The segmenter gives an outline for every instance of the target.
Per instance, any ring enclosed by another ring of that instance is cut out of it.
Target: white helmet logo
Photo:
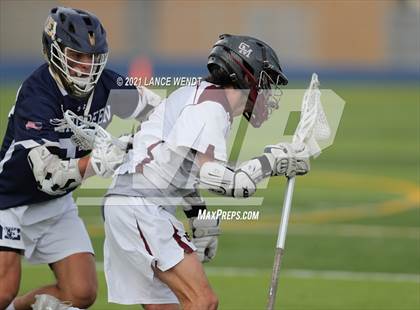
[[[239,45],[239,53],[247,57],[248,59],[253,51],[248,44],[247,44],[243,42],[242,41]]]

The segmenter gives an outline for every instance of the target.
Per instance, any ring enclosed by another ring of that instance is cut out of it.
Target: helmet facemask
[[[63,47],[54,40],[51,45],[50,50],[50,61],[56,72],[60,75],[61,81],[67,89],[65,90],[70,90],[70,94],[82,98],[88,96],[93,90],[100,77],[101,74],[107,62],[108,53],[96,54],[87,54],[67,47]],[[84,56],[88,55],[90,57],[89,61],[81,61],[73,58],[79,54]],[[86,67],[87,69],[82,71],[79,67]]]
[[[257,99],[255,105],[263,105],[267,111],[267,119],[270,117],[273,111],[278,109],[281,98],[283,92],[279,85],[282,85],[280,75],[274,74],[278,77],[274,80],[267,71],[262,71],[259,78],[258,89],[259,89]]]
[[[279,74],[272,70],[268,69],[260,72],[258,80],[256,80],[254,76],[246,66],[240,62],[235,60],[242,68],[249,86],[249,93],[247,102],[243,114],[247,120],[251,123],[253,127],[258,128],[262,125],[262,123],[268,119],[274,110],[278,109],[280,100],[283,93],[279,86],[283,84],[282,78]]]

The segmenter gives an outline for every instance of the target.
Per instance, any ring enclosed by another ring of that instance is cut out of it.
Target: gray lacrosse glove
[[[192,241],[197,248],[196,252],[201,262],[208,262],[215,257],[217,251],[218,241],[218,237],[221,233],[220,228],[220,220],[210,219],[199,219],[196,217],[188,219],[189,221],[193,236]]]
[[[265,147],[264,152],[266,156],[271,156],[274,161],[269,161],[274,163],[272,166],[272,176],[284,175],[289,178],[298,175],[304,175],[309,172],[310,168],[309,153],[305,144],[301,143],[281,143],[274,145],[269,145]]]

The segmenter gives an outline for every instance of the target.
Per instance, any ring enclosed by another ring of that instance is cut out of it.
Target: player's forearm
[[[187,204],[183,208],[185,214],[188,219],[193,218],[198,216],[201,209],[201,211],[206,210],[206,206],[205,202],[201,196],[200,195],[198,191],[195,191],[195,192],[189,195],[184,197],[184,199]]]
[[[221,195],[230,196],[237,198],[246,198],[252,196],[256,190],[256,184],[258,183],[266,177],[271,176],[273,161],[270,155],[265,154],[257,158],[252,159],[241,164],[238,168],[234,169],[227,167],[225,163],[210,161],[204,163],[200,170],[200,176],[199,178],[201,186],[213,192]]]
[[[78,166],[81,176],[84,177],[87,167],[87,166],[89,162],[89,158],[87,157],[83,157],[85,158],[80,158],[78,162]]]
[[[257,184],[267,177],[283,175],[290,178],[296,175],[305,175],[309,170],[309,161],[305,145],[296,145],[283,143],[266,147],[265,152],[260,156],[242,163],[239,167],[232,169],[228,167],[223,163],[212,161],[207,161],[201,166],[200,173],[200,183],[209,190],[222,195],[231,196],[238,198],[245,198],[251,196],[255,193]]]
[[[80,158],[78,162],[78,166],[81,176],[85,179],[96,174],[94,172],[90,165],[90,156],[85,156],[87,157]]]

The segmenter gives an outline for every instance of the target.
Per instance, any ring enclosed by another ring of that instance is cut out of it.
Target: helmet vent
[[[83,17],[83,19],[86,25],[88,26],[92,26],[92,23],[90,18],[86,16],[87,17]]]
[[[56,7],[52,9],[51,12],[53,14],[55,14],[57,11],[57,7]]]
[[[72,22],[71,24],[70,22],[69,26],[68,30],[70,30],[68,31],[74,34],[75,32],[75,28]]]
[[[64,23],[66,19],[66,15],[62,13],[60,13],[59,16],[61,23]]]

